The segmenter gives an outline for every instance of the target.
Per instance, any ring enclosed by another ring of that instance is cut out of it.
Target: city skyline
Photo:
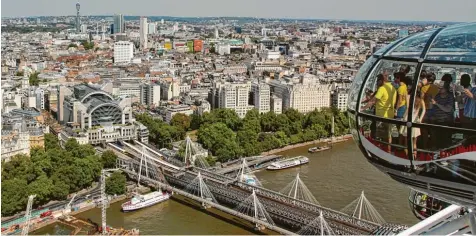
[[[415,1],[407,0],[401,0],[391,6],[384,5],[383,1],[373,0],[352,1],[348,0],[323,1],[309,0],[297,0],[291,5],[281,0],[262,0],[258,1],[244,0],[231,7],[229,1],[211,0],[194,1],[188,0],[162,1],[142,0],[138,2],[105,0],[99,2],[91,0],[81,0],[81,15],[85,16],[92,15],[107,15],[120,14],[136,16],[165,16],[188,17],[251,17],[274,18],[319,19],[366,20],[411,21],[434,21],[465,22],[476,21],[474,13],[476,6],[476,1],[470,0],[439,1],[437,5],[428,0]],[[2,4],[2,17],[56,16],[76,15],[75,8],[76,0],[65,1],[49,0],[34,1],[28,0],[5,0]]]

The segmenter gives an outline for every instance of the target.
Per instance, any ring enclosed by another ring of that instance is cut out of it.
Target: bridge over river
[[[254,223],[258,228],[264,227],[282,234],[295,234],[305,227],[315,234],[319,234],[324,229],[315,224],[317,218],[322,217],[335,235],[355,235],[370,234],[382,226],[380,224],[357,218],[335,210],[288,196],[262,187],[241,182],[236,178],[230,177],[223,174],[236,170],[235,167],[220,171],[197,167],[190,165],[185,167],[172,164],[165,159],[159,151],[135,141],[134,145],[126,142],[122,146],[110,145],[108,147],[121,154],[118,162],[119,168],[133,178],[141,178],[141,182],[159,187],[194,200],[201,203],[205,207],[213,207],[229,214]],[[246,203],[251,211],[243,212],[243,207]],[[254,200],[248,203],[251,196]],[[200,191],[191,191],[195,189]]]

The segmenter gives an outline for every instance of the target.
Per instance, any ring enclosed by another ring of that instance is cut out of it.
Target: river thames
[[[358,197],[363,189],[366,196],[387,222],[405,224],[409,225],[418,222],[408,206],[408,200],[409,189],[389,178],[367,162],[353,141],[348,141],[344,143],[335,144],[333,149],[327,151],[311,154],[306,151],[311,146],[296,148],[278,154],[286,156],[306,155],[310,160],[308,165],[277,171],[270,171],[262,170],[255,173],[258,178],[265,187],[274,190],[279,191],[294,179],[297,173],[300,173],[300,177],[321,205],[337,210],[341,209]],[[227,222],[174,200],[170,200],[154,206],[131,213],[121,213],[120,208],[120,203],[111,204],[107,212],[107,223],[113,227],[138,228],[142,235],[157,234],[235,234],[255,234],[248,229]],[[81,218],[90,219],[100,224],[100,209],[97,208],[77,215]],[[53,234],[53,226],[45,228],[39,232]]]

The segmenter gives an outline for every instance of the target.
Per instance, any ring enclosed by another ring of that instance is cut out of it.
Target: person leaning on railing
[[[442,81],[439,86],[439,93],[430,101],[433,106],[432,124],[451,127],[454,126],[454,111],[455,99],[452,93],[450,93],[450,87],[448,83]],[[432,146],[438,149],[444,148],[451,144],[452,133],[445,130],[439,129],[437,128],[430,131],[431,136]]]
[[[465,74],[461,76],[461,84],[463,87],[462,95],[463,105],[464,103],[463,113],[461,119],[462,127],[468,129],[476,130],[476,87],[472,87],[471,84],[471,80],[470,75],[466,74]],[[475,77],[475,81],[476,83],[476,79]]]

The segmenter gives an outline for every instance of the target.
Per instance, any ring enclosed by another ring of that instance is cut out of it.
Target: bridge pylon
[[[206,169],[208,169],[210,166],[207,161],[202,157],[204,156],[197,155],[197,153],[195,145],[191,139],[188,135],[185,140],[185,149],[184,162],[187,167],[192,166],[192,168],[196,164],[200,167]]]
[[[200,172],[198,172],[198,175],[185,187],[185,191],[186,191],[203,199],[217,203],[219,203],[217,201],[208,187],[204,181],[202,176]],[[202,201],[202,206],[206,209],[211,207],[209,205],[203,202]]]
[[[387,223],[384,219],[378,212],[375,208],[365,196],[363,191],[362,191],[360,196],[348,205],[341,210],[341,212],[342,212],[356,218],[365,220],[376,223],[380,225]]]
[[[253,190],[252,194],[236,207],[235,210],[246,215],[252,216],[256,219],[266,222],[272,225],[275,225],[271,217],[261,202],[256,194],[255,190]],[[265,227],[262,225],[257,223],[256,225],[256,229],[259,230],[264,230]]]
[[[308,188],[306,186],[301,179],[298,172],[295,179],[285,187],[281,190],[279,192],[292,198],[298,200],[302,200],[316,205],[320,205],[319,203]]]
[[[304,227],[299,231],[296,233],[299,235],[335,235],[335,233],[324,218],[322,211],[320,211],[319,216]]]
[[[252,171],[248,166],[247,161],[246,163],[246,158],[242,158],[242,163],[240,168],[236,177],[236,180],[239,182],[246,183],[258,186],[262,186],[261,182],[258,179],[252,172]]]

